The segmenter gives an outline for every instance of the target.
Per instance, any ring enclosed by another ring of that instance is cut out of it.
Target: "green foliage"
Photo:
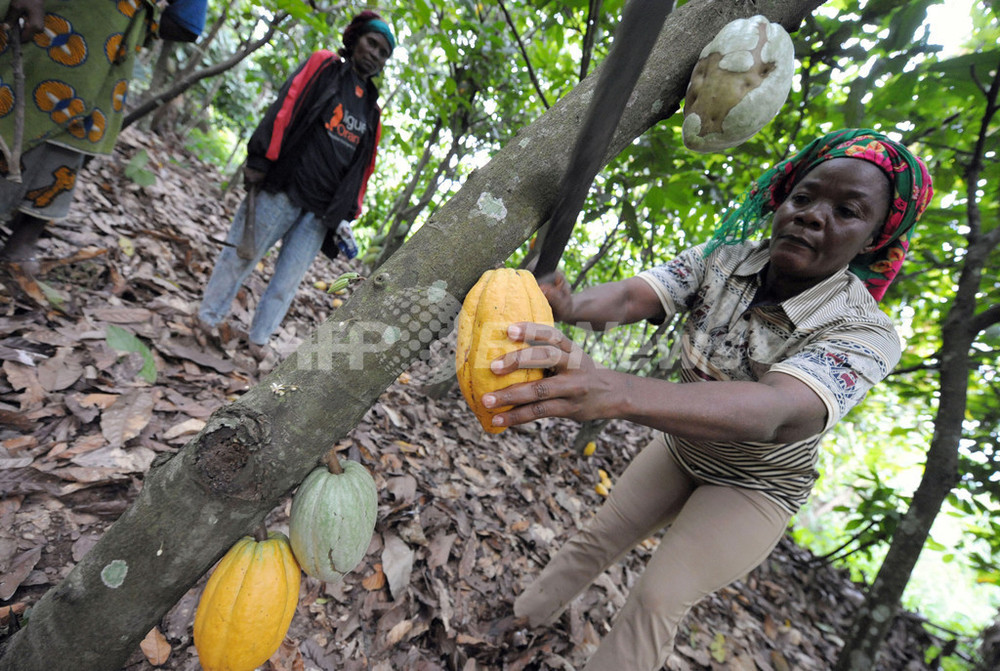
[[[851,543],[844,550],[852,554],[858,551],[871,559],[871,546],[890,540],[909,503],[907,498],[900,496],[896,489],[885,484],[877,471],[871,470],[849,486],[857,494],[858,504],[837,506],[833,510],[844,514],[846,521],[843,530],[852,534]],[[841,558],[845,555],[837,554],[834,558]]]
[[[154,173],[146,168],[150,159],[148,153],[143,149],[136,153],[125,167],[124,171],[126,176],[132,181],[141,186],[146,187],[151,186],[156,183],[156,177]]]
[[[140,354],[143,360],[144,364],[138,373],[139,377],[151,384],[155,383],[157,375],[156,365],[150,349],[137,336],[122,328],[110,323],[106,328],[106,341],[109,347],[121,352],[134,352]]]
[[[235,138],[232,133],[224,129],[219,129],[212,127],[206,133],[194,127],[186,139],[186,147],[204,160],[212,163],[223,169],[233,163]],[[236,161],[237,165],[245,155],[245,146],[236,146],[236,153],[240,158]]]

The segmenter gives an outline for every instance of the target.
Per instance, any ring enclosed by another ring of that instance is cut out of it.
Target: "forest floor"
[[[259,365],[236,337],[222,346],[198,341],[190,324],[242,191],[224,192],[219,171],[157,137],[125,132],[113,157],[93,161],[81,178],[71,218],[52,227],[41,246],[41,272],[36,278],[3,276],[0,303],[0,636],[14,632],[25,610],[62,579],[128,505],[142,486],[144,473],[158,454],[177,451],[204,426],[207,416],[258,382],[333,310],[332,297],[312,286],[359,267],[321,257],[311,268],[267,357]],[[649,437],[646,429],[616,421],[598,437],[596,452],[588,458],[571,449],[576,424],[550,420],[492,435],[483,433],[455,387],[442,394],[428,394],[416,369],[390,386],[340,446],[372,472],[379,488],[379,517],[371,546],[360,566],[337,585],[304,577],[298,609],[283,646],[263,668],[274,671],[352,669],[392,670],[573,669],[584,665],[658,542],[653,536],[597,580],[551,628],[516,628],[511,621],[511,602],[564,540],[600,506],[599,468],[616,477]],[[666,669],[808,670],[832,667],[864,589],[786,538],[760,568],[696,605],[682,624]],[[192,623],[204,576],[163,619],[124,668],[199,669],[192,638]],[[877,668],[894,671],[933,668],[923,660],[928,646],[944,644],[930,635],[918,615],[903,612],[898,616]],[[237,297],[229,322],[235,334],[244,329],[271,270],[269,258]],[[116,327],[135,335],[149,348],[157,369],[153,384],[142,378],[143,355],[111,348],[107,337]],[[130,160],[144,150],[156,183],[142,188],[125,174]],[[269,527],[286,530],[288,502],[269,516]]]

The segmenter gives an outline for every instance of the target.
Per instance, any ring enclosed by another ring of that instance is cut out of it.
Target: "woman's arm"
[[[694,440],[791,443],[814,436],[823,430],[826,418],[826,408],[822,401],[808,385],[794,377],[780,373],[767,373],[757,383],[751,381],[678,383],[618,373],[621,378],[621,399],[616,416],[682,437]]]
[[[569,284],[562,273],[540,279],[539,285],[549,302],[556,320],[564,323],[581,326],[600,331],[617,324],[627,324],[649,319],[662,319],[665,315],[664,310],[656,293],[646,281],[635,277],[620,281],[590,287],[574,294],[570,290]]]
[[[564,417],[579,420],[619,418],[636,422],[685,439],[766,442],[793,442],[816,435],[825,427],[826,411],[824,403],[805,383],[789,375],[769,372],[758,382],[705,382],[680,384],[613,371],[598,365],[576,345],[557,329],[537,324],[522,323],[511,326],[511,340],[528,342],[531,346],[511,353],[493,363],[491,368],[495,374],[506,374],[518,368],[547,368],[556,373],[538,381],[514,385],[483,397],[486,407],[514,406],[494,418],[500,427],[521,424],[543,417]]]

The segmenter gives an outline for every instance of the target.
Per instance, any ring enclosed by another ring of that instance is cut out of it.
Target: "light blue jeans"
[[[246,198],[239,206],[226,240],[229,244],[223,247],[205,290],[199,311],[199,319],[212,326],[217,325],[226,315],[240,287],[269,249],[280,240],[281,246],[272,277],[265,290],[256,309],[249,331],[250,341],[258,345],[266,344],[283,319],[307,270],[320,251],[327,229],[313,214],[294,205],[284,193],[271,193],[261,190],[256,195],[255,244],[253,258],[245,260],[238,257],[236,249],[242,239],[246,214]]]

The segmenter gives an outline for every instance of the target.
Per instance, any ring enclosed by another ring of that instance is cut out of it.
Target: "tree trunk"
[[[586,447],[590,442],[595,442],[609,422],[609,420],[589,420],[582,423],[579,430],[574,437],[572,449],[576,454],[583,454]]]
[[[948,495],[960,479],[958,450],[962,437],[967,401],[968,374],[970,369],[969,349],[977,334],[971,327],[975,322],[975,295],[988,252],[996,247],[995,240],[989,250],[976,254],[971,246],[966,259],[956,300],[946,319],[942,337],[940,404],[935,420],[935,430],[927,456],[924,474],[906,513],[895,531],[889,551],[862,606],[835,667],[836,671],[869,671],[875,668],[878,651],[891,626],[905,588],[935,519]]]
[[[861,608],[837,662],[836,671],[868,671],[875,668],[878,650],[890,628],[904,590],[942,504],[959,480],[959,448],[962,437],[967,404],[968,377],[971,367],[969,351],[979,332],[996,322],[1000,309],[994,306],[977,314],[976,297],[980,289],[983,271],[990,256],[1000,244],[1000,227],[983,235],[976,193],[990,121],[998,109],[996,105],[997,95],[1000,90],[1000,73],[996,74],[989,92],[978,141],[965,172],[969,234],[969,244],[962,268],[955,299],[942,327],[939,406],[923,476],[906,513],[895,531],[889,551]]]
[[[170,81],[171,62],[177,50],[179,43],[175,41],[161,40],[160,49],[156,59],[150,79],[151,82],[156,82],[160,83]],[[153,116],[148,125],[149,129],[158,132],[165,116],[168,105],[163,105]]]
[[[592,75],[522,132],[485,166],[471,175],[459,192],[289,358],[238,400],[212,414],[205,428],[168,462],[151,469],[136,500],[62,582],[45,594],[33,609],[27,626],[9,639],[0,659],[0,671],[49,671],[66,665],[91,670],[118,670],[146,634],[235,541],[252,530],[313,469],[330,446],[345,436],[404,368],[429,348],[429,339],[446,333],[463,297],[484,270],[501,264],[547,217],[597,78]],[[681,6],[666,24],[610,145],[608,156],[614,156],[649,127],[676,110],[701,49],[728,21],[760,12],[793,30],[822,0],[761,0],[757,3],[707,0]]]
[[[459,102],[451,116],[452,121],[450,130],[452,138],[448,152],[439,162],[429,179],[426,188],[416,204],[410,206],[410,202],[419,184],[424,171],[430,163],[431,156],[444,125],[443,119],[439,118],[429,136],[422,156],[413,172],[413,176],[396,202],[390,215],[392,222],[383,239],[382,248],[372,263],[370,268],[377,269],[402,246],[415,220],[431,202],[443,178],[450,179],[456,170],[465,151],[461,144],[470,128],[469,111],[473,106],[480,87],[473,82],[464,80],[462,76],[456,76],[457,88],[460,92],[464,85],[467,89],[466,97]]]
[[[994,671],[1000,667],[1000,613],[999,611],[993,622],[984,629],[981,635],[981,644],[979,649],[980,659],[974,671]]]
[[[223,77],[216,77],[212,84],[196,104],[185,106],[191,108],[186,112],[186,116],[180,116],[172,131],[182,138],[186,138],[194,128],[200,124],[207,126],[207,121],[212,102],[225,82]],[[183,125],[179,130],[175,127],[183,121]]]
[[[398,217],[400,211],[406,208],[416,189],[424,172],[429,165],[444,125],[443,119],[439,117],[428,133],[420,159],[410,167],[410,178],[393,204],[386,218],[388,221]],[[383,229],[384,222],[378,226],[377,233],[386,233]]]
[[[958,480],[958,447],[961,436],[966,399],[968,360],[967,343],[950,343],[947,348],[954,356],[942,358],[942,377],[951,377],[950,384],[942,383],[941,405],[935,421],[935,433],[928,453],[925,473],[906,513],[895,531],[889,551],[856,618],[836,666],[837,671],[869,671],[877,667],[875,660],[879,649],[892,624],[904,590],[942,504]],[[945,373],[947,365],[956,366],[951,374]],[[954,389],[955,383],[961,383],[961,389]]]

